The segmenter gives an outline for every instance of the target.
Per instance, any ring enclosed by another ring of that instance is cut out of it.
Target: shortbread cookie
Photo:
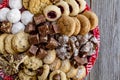
[[[70,13],[69,6],[67,3],[68,2],[62,1],[61,1],[56,4],[60,9],[62,14],[63,15],[67,15],[67,17]]]
[[[43,71],[41,75],[38,73],[38,80],[46,80],[50,71],[49,65],[43,65]]]
[[[61,64],[60,70],[66,73],[70,70],[71,66],[70,61],[67,59],[62,61],[62,66]]]
[[[50,63],[50,70],[55,71],[53,70],[58,70],[60,67],[62,63],[60,59],[58,58],[57,57],[51,65]]]
[[[95,29],[98,25],[98,18],[96,14],[94,12],[90,11],[86,11],[82,14],[84,15],[89,19],[91,26],[90,30],[91,28],[91,30]]]
[[[77,72],[76,76],[72,79],[76,80],[80,80],[83,79],[86,75],[86,70],[84,66],[80,66],[78,71]]]
[[[75,77],[78,71],[78,68],[74,68],[72,65],[71,68],[69,72],[67,74],[67,78],[71,78]]]
[[[75,33],[74,31],[73,35],[78,35],[80,33],[81,25],[80,21],[75,17],[73,17],[74,20],[76,24]]]
[[[16,53],[14,50],[12,46],[12,38],[15,36],[11,34],[9,34],[5,39],[5,49],[7,53],[14,54]]]
[[[12,45],[14,50],[18,52],[22,52],[26,51],[29,47],[30,46],[28,40],[29,35],[26,33],[22,31],[22,32],[17,33],[13,38],[12,41]]]
[[[75,28],[76,24],[73,18],[65,15],[64,15],[57,21],[59,22],[57,22],[60,29],[60,33],[68,36],[74,35],[72,34],[74,33],[75,31],[76,26]]]
[[[22,71],[21,70],[18,74],[19,79],[17,80],[37,80],[37,77],[35,76],[31,76],[27,75]]]
[[[85,16],[80,14],[78,15],[77,16],[78,20],[80,21],[81,25],[80,35],[84,35],[88,33],[90,30],[90,22],[88,18]]]
[[[56,71],[51,72],[49,79],[50,80],[67,80],[66,75],[65,73],[59,70],[54,70]]]
[[[46,7],[43,11],[43,12],[45,16],[48,21],[56,21],[61,15],[60,7],[59,9],[58,7],[54,5],[50,5]]]
[[[23,62],[25,66],[29,69],[36,70],[43,65],[42,60],[40,60],[40,59],[35,57],[35,56],[31,57],[27,57],[24,61],[25,62]]]
[[[76,1],[74,0],[65,0],[69,5],[70,12],[70,16],[76,16],[79,12],[79,7]]]
[[[25,74],[30,76],[34,76],[38,73],[36,71],[31,69],[27,69],[25,66],[23,70]]]
[[[86,6],[86,1],[84,0],[75,0],[79,6],[79,11],[80,13],[85,10]]]
[[[8,34],[4,34],[0,35],[0,53],[2,54],[6,54],[7,52],[5,50],[5,41],[4,43],[6,36],[7,38]]]
[[[47,55],[46,56],[43,60],[44,63],[49,64],[53,63],[54,59],[55,61],[56,55],[56,51],[54,50],[49,50]]]
[[[23,5],[25,9],[28,9],[29,7],[29,1],[31,0],[22,0]]]

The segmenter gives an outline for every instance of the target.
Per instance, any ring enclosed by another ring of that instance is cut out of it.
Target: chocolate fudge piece
[[[54,32],[56,33],[60,33],[60,30],[56,22],[52,22],[51,24],[51,28],[52,27]]]
[[[50,40],[47,45],[46,48],[50,49],[54,49],[57,48],[58,44],[58,43],[54,38],[50,38]]]
[[[34,44],[39,44],[39,34],[33,34],[35,35],[30,35],[29,38],[29,42],[31,45]]]
[[[80,56],[75,56],[74,59],[78,64],[83,65],[87,64],[88,62],[87,57],[83,58],[78,57]]]
[[[47,35],[45,36],[40,36],[40,38],[39,42],[42,43],[47,43],[48,41],[48,36]]]
[[[33,23],[29,23],[25,28],[25,32],[30,33],[34,32],[35,30],[35,25]]]
[[[40,48],[37,54],[37,57],[41,59],[42,59],[48,54],[47,51],[43,50],[45,49]]]
[[[38,47],[33,45],[32,44],[28,51],[28,53],[32,55],[36,55],[37,51],[38,51]]]
[[[44,15],[36,15],[38,16],[34,16],[34,20],[36,25],[46,22],[46,19]]]
[[[44,24],[44,25],[38,27],[39,34],[42,36],[47,36],[45,35],[49,34],[49,29],[48,24]]]

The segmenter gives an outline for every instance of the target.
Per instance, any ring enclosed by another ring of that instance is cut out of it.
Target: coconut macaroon
[[[13,9],[14,8],[21,9],[22,7],[22,0],[9,0],[9,7]]]
[[[0,9],[0,21],[6,21],[7,19],[7,13],[10,11],[9,8],[4,8]]]
[[[17,9],[13,9],[9,11],[7,15],[8,22],[9,20],[11,23],[15,23],[19,22],[19,21],[21,18],[21,12]]]
[[[14,34],[15,34],[21,31],[24,31],[25,27],[25,25],[23,23],[19,22],[14,24],[13,24],[11,32]]]
[[[33,21],[33,17],[34,15],[28,11],[24,11],[21,16],[21,20],[23,24],[27,25],[28,23]]]

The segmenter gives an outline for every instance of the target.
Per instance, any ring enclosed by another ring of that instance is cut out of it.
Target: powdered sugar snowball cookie
[[[14,8],[21,9],[22,7],[22,0],[9,0],[9,7],[13,9]]]
[[[9,21],[12,23],[17,23],[21,18],[21,12],[17,9],[13,9],[9,11],[7,15],[8,22]]]
[[[25,25],[23,23],[19,22],[18,23],[14,23],[12,27],[12,31],[10,31],[14,34],[15,34],[21,31],[24,31],[25,27]]]
[[[9,8],[4,8],[0,9],[0,21],[6,21],[7,19],[7,13],[10,11]]]
[[[27,25],[28,23],[33,21],[33,17],[34,15],[28,11],[24,11],[21,16],[21,20],[23,24]]]

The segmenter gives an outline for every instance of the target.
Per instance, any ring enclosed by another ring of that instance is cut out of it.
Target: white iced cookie
[[[15,34],[21,31],[24,31],[25,27],[25,25],[23,23],[19,22],[18,23],[14,23],[12,27],[12,30],[11,30],[13,34]]]
[[[24,11],[21,16],[21,20],[23,24],[27,25],[28,23],[33,21],[33,17],[34,15],[28,11]]]
[[[21,16],[21,12],[17,9],[13,9],[9,11],[7,15],[8,22],[9,21],[12,23],[16,23],[20,20]]]
[[[7,19],[7,13],[9,12],[9,8],[4,8],[0,9],[0,21],[6,21]]]
[[[9,7],[13,9],[14,8],[21,9],[22,7],[22,0],[9,0]]]

